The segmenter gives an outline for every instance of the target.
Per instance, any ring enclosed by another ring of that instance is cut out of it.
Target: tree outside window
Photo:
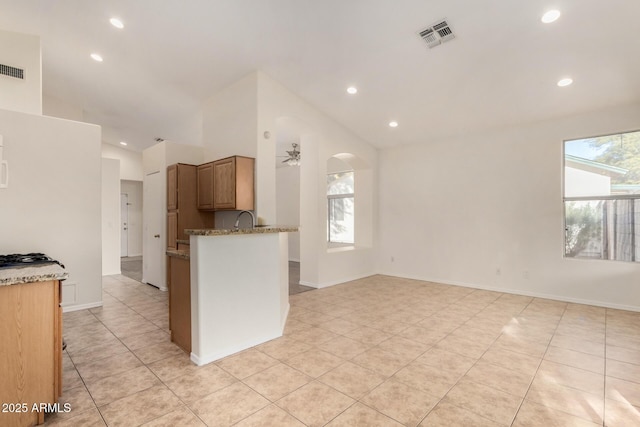
[[[331,244],[354,244],[354,171],[327,174],[328,223],[327,241]]]
[[[605,259],[623,261],[640,261],[640,185],[640,131],[584,139],[565,141],[564,148],[565,167],[564,172],[565,244],[565,256],[571,257]]]

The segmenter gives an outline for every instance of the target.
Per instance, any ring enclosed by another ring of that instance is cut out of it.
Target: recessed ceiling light
[[[389,121],[389,126],[393,128],[399,127],[398,126],[398,122],[396,121],[391,121],[390,123]]]
[[[119,19],[114,17],[110,19],[110,23],[115,27],[119,29],[123,29],[124,27],[124,26],[123,22]]]
[[[570,78],[563,78],[557,82],[557,85],[560,87],[565,87],[571,85],[573,82],[574,81]]]
[[[127,146],[128,145],[127,142],[121,141],[120,144],[124,146]]]
[[[561,14],[560,11],[556,10],[551,10],[549,11],[548,11],[542,16],[541,21],[544,23],[551,23],[555,21],[559,18]]]
[[[93,53],[89,56],[91,56],[91,58],[98,62],[102,62],[103,60],[102,56],[96,53]]]
[[[352,86],[347,88],[347,92],[350,94],[355,94],[359,91],[358,90],[356,87]]]

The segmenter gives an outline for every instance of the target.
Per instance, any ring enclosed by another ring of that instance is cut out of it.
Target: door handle
[[[160,238],[160,236],[161,235],[158,234],[154,235],[154,238]]]

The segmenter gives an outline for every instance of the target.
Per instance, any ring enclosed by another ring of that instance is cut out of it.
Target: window
[[[354,245],[354,171],[347,171],[336,173],[328,174],[327,179],[328,221],[328,230],[327,239],[330,244],[345,245]]]
[[[640,261],[640,131],[584,139],[565,141],[564,148],[564,202],[565,224],[565,256],[569,257],[627,261]]]

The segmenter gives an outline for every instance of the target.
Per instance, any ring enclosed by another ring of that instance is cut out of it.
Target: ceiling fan
[[[282,163],[286,163],[290,166],[299,166],[300,164],[301,154],[297,143],[292,143],[292,145],[293,149],[289,151],[286,151],[288,158],[282,161]],[[287,156],[278,156],[281,157],[287,157]]]

